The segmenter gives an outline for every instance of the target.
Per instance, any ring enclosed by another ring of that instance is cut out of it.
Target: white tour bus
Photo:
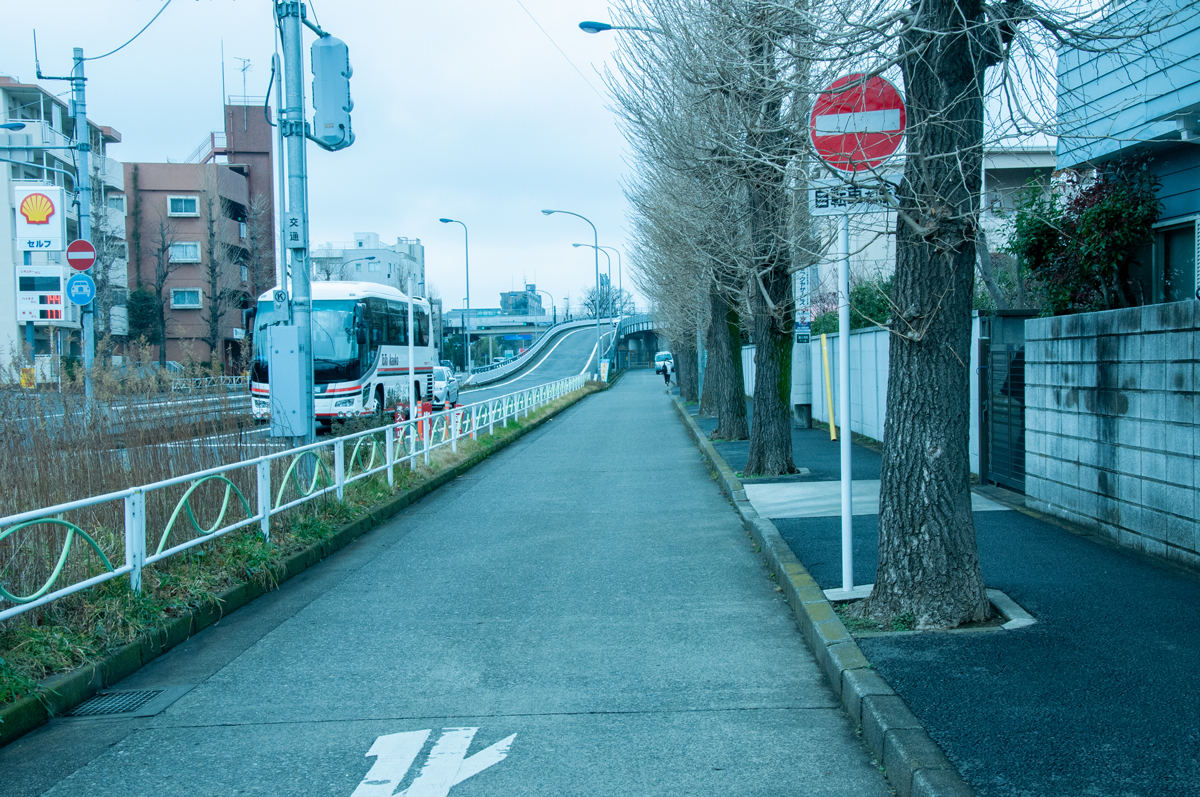
[[[412,299],[413,384],[409,386],[409,297],[397,289],[382,284],[344,281],[313,281],[312,286],[312,352],[314,376],[315,419],[325,426],[336,420],[371,415],[383,418],[385,413],[414,394],[418,403],[431,395],[432,370],[437,360],[437,351],[431,343],[430,310],[427,299]],[[269,418],[269,328],[287,322],[286,311],[276,311],[272,290],[259,297],[254,325],[253,352],[250,380],[253,416],[261,421]]]

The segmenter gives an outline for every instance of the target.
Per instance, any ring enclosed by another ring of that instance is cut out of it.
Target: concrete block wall
[[[1028,320],[1026,330],[1026,502],[1058,516],[1101,530],[1122,545],[1193,564],[1200,564],[1200,417],[1200,302],[1188,301],[1112,311]]]
[[[851,331],[850,346],[851,408],[850,426],[852,431],[879,441],[883,440],[888,385],[890,333],[877,327]],[[828,423],[824,366],[819,335],[805,343],[796,343],[793,355],[793,366],[807,369],[804,373],[793,373],[791,405],[808,407],[811,419]],[[978,378],[978,347],[981,330],[980,317],[972,319],[972,336],[970,360],[967,365],[970,375],[970,429],[969,452],[971,471],[977,474],[981,472],[980,453],[980,404]],[[830,377],[835,413],[838,406],[838,374],[837,334],[829,334],[827,338]],[[755,346],[742,347],[743,377],[746,396],[752,395],[755,382],[754,356]]]

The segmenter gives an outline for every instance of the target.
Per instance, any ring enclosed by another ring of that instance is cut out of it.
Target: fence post
[[[416,420],[409,420],[405,435],[405,449],[410,467],[411,472],[416,470],[416,464],[417,446],[414,441],[412,447],[412,452],[408,453],[408,445],[407,441],[411,440],[415,432],[418,428]]]
[[[340,438],[335,443],[334,451],[335,457],[334,467],[335,471],[336,495],[339,501],[344,498],[345,470],[345,461],[344,440]]]
[[[471,408],[471,436],[472,440],[477,440],[478,412],[478,405],[473,405]]]
[[[146,526],[145,493],[139,489],[125,498],[125,543],[126,565],[130,567],[130,585],[134,592],[141,592],[141,572],[144,565],[146,545]]]
[[[395,425],[388,432],[385,438],[385,453],[387,481],[390,488],[394,488],[395,482],[394,468],[395,458]]]
[[[431,413],[426,419],[422,431],[422,440],[424,448],[424,464],[428,467],[430,464],[430,451],[432,440],[433,417]]]
[[[270,473],[271,459],[261,459],[256,463],[257,500],[258,512],[260,519],[260,528],[265,541],[270,539],[270,515],[271,505],[270,482]]]
[[[495,415],[495,398],[490,403],[488,414],[489,424],[489,436],[494,435]]]
[[[451,443],[452,453],[457,453],[457,445],[462,414],[462,410],[456,409],[451,411],[452,424],[451,431]]]

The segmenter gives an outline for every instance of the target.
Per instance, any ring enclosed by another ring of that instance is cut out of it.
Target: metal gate
[[[1032,315],[999,313],[987,319],[980,360],[983,364],[980,394],[982,398],[986,451],[983,459],[985,466],[984,480],[1024,493],[1025,471],[1025,382],[1024,321]]]

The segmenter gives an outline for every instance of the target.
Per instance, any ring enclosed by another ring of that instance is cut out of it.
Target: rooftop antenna
[[[235,57],[235,60],[239,60],[241,64],[240,70],[242,74],[243,88],[242,102],[243,104],[243,131],[247,132],[247,98],[246,94],[247,88],[247,82],[246,73],[251,67],[251,58]]]

